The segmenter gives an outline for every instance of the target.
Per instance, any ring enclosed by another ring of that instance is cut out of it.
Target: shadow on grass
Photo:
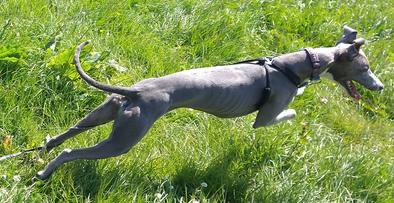
[[[97,170],[98,162],[96,161],[77,161],[73,167],[71,172],[73,179],[74,182],[74,186],[78,192],[78,193],[83,195],[85,199],[89,197],[96,197],[100,189],[101,183],[101,177]]]
[[[163,186],[163,182],[155,175],[155,171],[150,168],[139,167],[138,164],[131,164],[132,168],[129,168],[126,173],[124,167],[116,168],[103,172],[98,172],[97,165],[98,161],[80,161],[72,167],[72,171],[74,183],[74,188],[85,198],[96,199],[97,197],[106,194],[97,194],[100,192],[108,193],[115,192],[119,192],[127,194],[133,194],[137,188],[143,189],[144,193],[153,198],[155,193],[162,188],[168,194],[176,199],[198,197],[201,193],[201,197],[218,200],[218,198],[224,201],[231,202],[243,202],[248,196],[248,191],[253,189],[252,185],[255,178],[253,171],[258,171],[260,168],[272,164],[268,161],[274,158],[275,150],[269,150],[264,152],[257,157],[251,157],[249,152],[253,148],[245,148],[242,154],[238,146],[232,146],[211,162],[212,164],[207,167],[201,167],[193,160],[183,164],[170,179],[170,183],[173,189],[169,189],[168,184]],[[206,183],[208,187],[203,187],[201,183]]]
[[[152,183],[151,176],[153,172],[149,170],[145,170],[137,165],[131,169],[127,169],[127,166],[116,167],[109,170],[103,171],[102,167],[99,167],[99,161],[86,160],[74,162],[77,163],[72,168],[72,178],[74,183],[73,188],[75,188],[78,194],[83,196],[83,199],[88,199],[94,200],[100,197],[105,198],[113,192],[127,194],[136,192],[136,189],[142,186],[145,191],[152,191],[153,194],[159,183]],[[125,172],[126,169],[129,172]],[[101,194],[103,193],[109,193],[107,194]]]
[[[237,154],[238,149],[234,147],[224,153],[213,161],[211,165],[204,169],[202,169],[193,162],[185,164],[182,168],[180,168],[173,178],[173,184],[176,189],[176,196],[181,197],[186,197],[190,198],[193,195],[198,197],[199,190],[201,190],[206,198],[215,198],[213,199],[221,198],[221,201],[232,202],[243,202],[247,196],[248,190],[252,189],[251,186],[256,175],[252,171],[254,167],[260,167],[269,163],[270,158],[272,158],[269,154],[265,154],[258,160],[253,160],[245,154],[241,155]],[[207,187],[205,188],[201,186],[203,182],[207,183]],[[257,165],[250,162],[258,161]]]
[[[235,150],[231,150],[221,156],[211,163],[214,163],[203,170],[195,162],[189,162],[177,171],[171,179],[174,190],[165,190],[177,199],[184,198],[191,199],[193,195],[198,197],[199,192],[203,192],[203,197],[216,199],[219,198],[231,202],[240,202],[245,196],[250,182],[253,177],[244,167],[236,169],[234,166],[239,159],[236,155]],[[95,199],[100,196],[99,192],[123,191],[125,193],[133,192],[136,188],[130,185],[142,186],[143,190],[153,195],[157,192],[157,189],[161,187],[161,181],[151,180],[154,175],[142,169],[133,168],[133,173],[124,174],[123,170],[115,168],[109,171],[105,171],[105,177],[99,172],[97,161],[77,161],[71,168],[71,172],[74,184],[73,186],[76,190],[78,194],[82,195],[84,199]],[[204,189],[200,184],[204,182],[209,186]],[[130,184],[123,185],[119,182]]]

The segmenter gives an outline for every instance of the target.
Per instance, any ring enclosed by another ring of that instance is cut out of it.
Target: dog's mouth
[[[342,81],[340,82],[341,84],[345,89],[349,96],[353,98],[355,101],[359,101],[361,98],[361,96],[357,90],[356,86],[355,85],[352,80],[345,80],[347,81]]]

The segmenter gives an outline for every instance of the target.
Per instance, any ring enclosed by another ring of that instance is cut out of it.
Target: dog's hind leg
[[[55,147],[61,144],[66,140],[74,136],[87,130],[114,120],[123,102],[127,102],[126,101],[125,97],[117,95],[111,95],[109,98],[94,110],[81,120],[74,126],[69,129],[63,133],[55,137],[48,140],[44,147],[44,150],[49,151]]]
[[[138,105],[130,108],[129,107],[118,113],[118,116],[115,120],[113,129],[108,139],[92,147],[77,149],[66,149],[58,156],[48,164],[44,170],[37,173],[37,178],[43,180],[48,178],[54,170],[64,163],[81,159],[100,159],[117,156],[127,152],[134,145],[144,136],[151,126],[152,124],[158,117],[144,112]]]

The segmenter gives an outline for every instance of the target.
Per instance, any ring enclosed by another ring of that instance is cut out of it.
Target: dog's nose
[[[373,89],[377,91],[382,91],[384,89],[384,85],[381,83],[379,84],[375,84],[374,88]]]

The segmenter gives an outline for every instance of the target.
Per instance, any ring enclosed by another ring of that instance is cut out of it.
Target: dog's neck
[[[299,51],[293,53],[285,54],[274,58],[272,63],[279,67],[285,67],[291,69],[300,79],[300,81],[304,82],[310,79],[313,70],[311,61],[308,55],[305,51]],[[335,61],[335,57],[336,51],[333,47],[329,48],[316,48],[312,50],[318,55],[320,62],[321,67],[319,68],[318,73],[320,75],[326,72],[329,68],[331,64]]]

